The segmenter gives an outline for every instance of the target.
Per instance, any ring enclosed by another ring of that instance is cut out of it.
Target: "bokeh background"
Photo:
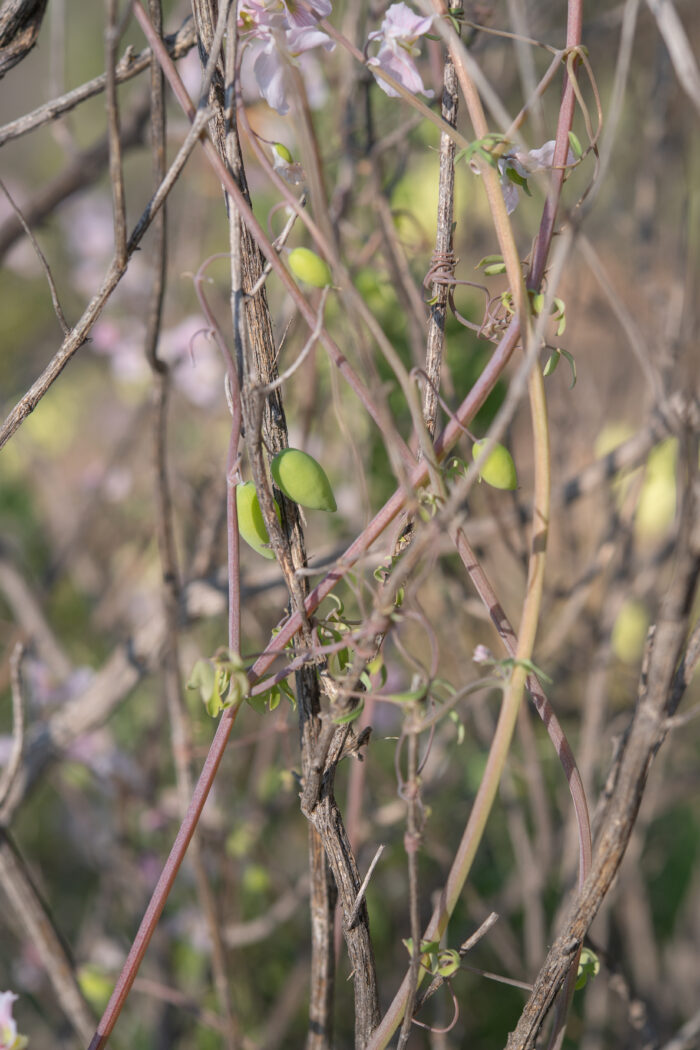
[[[153,262],[148,234],[86,342],[0,454],[0,770],[9,762],[12,740],[9,656],[18,639],[29,645],[22,667],[28,755],[47,727],[64,726],[8,827],[75,961],[83,994],[99,1016],[178,828],[181,809],[173,766],[172,717],[163,694],[161,572],[155,535],[152,380],[143,347]],[[689,468],[663,415],[669,396],[697,397],[698,238],[700,227],[700,108],[681,83],[650,4],[585,4],[584,40],[612,136],[604,176],[574,216],[582,228],[556,291],[566,304],[566,329],[557,344],[573,355],[575,375],[565,359],[547,380],[556,507],[535,661],[553,681],[548,692],[577,754],[593,809],[635,702],[644,638],[674,571],[679,495]],[[196,875],[186,861],[114,1038],[115,1047],[300,1047],[306,1031],[309,951],[306,824],[298,805],[299,752],[295,713],[285,699],[274,712],[243,711],[201,822],[201,860],[215,898],[237,1021],[233,1044],[225,1036],[211,974],[212,941]],[[567,1040],[583,1049],[664,1046],[700,1003],[700,723],[691,717],[670,733],[655,762],[626,860],[590,934],[602,972],[576,999]],[[435,236],[439,134],[337,50],[303,64],[342,259],[407,367],[420,366],[424,336],[419,314]],[[493,909],[501,917],[453,981],[460,1017],[448,1035],[415,1030],[411,1047],[502,1047],[526,1000],[523,988],[486,978],[480,970],[528,984],[536,975],[576,878],[576,840],[568,791],[555,754],[534,713],[525,711],[498,803],[447,939],[456,948]],[[221,189],[200,151],[194,153],[168,200],[167,278],[160,352],[172,369],[167,448],[184,608],[180,638],[181,678],[226,640],[224,497],[229,424],[221,361],[196,297],[192,276],[208,257],[228,253],[228,225]],[[103,279],[114,250],[103,93],[0,148],[0,177],[41,244],[68,322],[74,324]],[[386,443],[318,347],[283,388],[291,441],[321,460],[336,491],[338,514],[307,513],[310,564],[318,571],[346,547],[396,487]],[[360,723],[374,727],[364,762],[344,761],[336,790],[363,871],[385,843],[367,895],[383,1004],[388,1004],[407,965],[406,812],[393,768],[402,714],[394,705],[368,701]],[[400,622],[385,647],[386,689],[405,690],[429,660],[431,633],[439,651],[439,677],[458,690],[480,675],[471,658],[478,643],[499,654],[497,637],[446,537],[407,588],[406,608],[421,615]],[[484,689],[440,720],[421,779],[426,818],[420,861],[422,918],[428,920],[478,785],[498,709],[498,692]],[[62,338],[43,269],[4,194],[0,193],[0,400],[8,412],[56,353]],[[102,6],[51,0],[35,49],[5,77],[0,103],[2,126],[104,71]],[[524,593],[532,472],[527,404],[518,409],[505,436],[518,468],[519,489],[507,494],[477,484],[469,495],[470,535],[506,611],[515,619]],[[36,947],[7,895],[0,894],[0,985],[21,995],[15,1013],[33,1048],[79,1045]],[[506,284],[475,269],[497,247],[480,180],[463,164],[458,168],[455,243],[458,279],[482,283],[497,297]],[[512,115],[551,59],[546,51],[477,30],[470,49]],[[129,228],[151,195],[146,73],[120,86]],[[288,602],[278,567],[243,549],[243,655],[263,649]],[[410,420],[397,381],[336,295],[325,311],[329,329],[358,371],[368,351],[397,427],[410,440]],[[512,0],[469,7],[473,20],[563,46],[565,5]],[[452,409],[464,398],[491,353],[491,343],[450,318],[442,395]],[[390,544],[386,539],[338,592],[349,622],[366,616]],[[284,369],[306,343],[306,328],[272,275],[267,288]],[[300,149],[294,117],[279,117],[244,84],[250,123],[263,138]],[[262,225],[278,234],[285,220],[274,189],[246,146],[250,194]],[[575,498],[564,499],[565,484],[629,439],[638,439],[626,465]],[[191,770],[198,774],[215,727],[195,695],[183,691]],[[384,5],[335,3],[333,21],[360,45],[381,20]],[[554,136],[561,81],[557,79],[521,131],[532,148]],[[206,295],[224,331],[230,333],[228,261],[220,256],[207,267]],[[523,259],[535,235],[544,197],[535,182],[512,218]],[[352,1046],[352,998],[340,936],[337,1046]],[[595,172],[590,154],[565,186],[564,207],[572,210]],[[484,294],[465,285],[454,292],[459,313],[479,325]],[[700,43],[700,14],[694,3],[675,4],[692,53]],[[168,148],[172,157],[186,134],[187,122],[168,93]],[[442,48],[435,40],[422,48],[425,80],[439,91]],[[483,435],[504,397],[515,362],[472,427]],[[453,1004],[443,991],[421,1015],[438,1028],[450,1023]],[[614,88],[620,45],[634,18],[628,74],[621,93]],[[201,67],[194,47],[177,65],[194,98]],[[176,31],[188,10],[166,3],[165,30]],[[121,48],[145,46],[133,20],[125,28]],[[100,713],[59,721],[88,697]],[[692,716],[700,691],[695,680],[680,711]],[[593,92],[583,75],[582,87],[595,121]],[[585,146],[585,128],[579,113],[574,126]],[[307,243],[296,228],[289,245]]]

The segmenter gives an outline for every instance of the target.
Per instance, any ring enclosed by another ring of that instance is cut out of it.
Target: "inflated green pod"
[[[288,260],[291,271],[299,279],[311,285],[321,288],[332,284],[332,276],[329,266],[323,259],[310,249],[303,247],[297,247],[289,253]]]
[[[337,507],[330,483],[322,467],[313,457],[299,449],[287,448],[278,453],[271,462],[271,471],[274,481],[282,492],[291,500],[305,507],[333,512]]]
[[[265,558],[271,560],[275,558],[274,551],[267,545],[270,541],[263,517],[254,483],[252,481],[239,484],[236,488],[236,495],[238,526],[241,537],[258,553]],[[275,509],[278,519],[282,519],[279,508],[275,501]]]
[[[516,469],[512,456],[506,447],[500,444],[496,443],[487,457],[485,462],[480,465],[480,477],[487,483],[495,488],[507,490],[515,490],[518,485]],[[472,451],[473,459],[477,460],[486,444],[485,440],[475,442]]]

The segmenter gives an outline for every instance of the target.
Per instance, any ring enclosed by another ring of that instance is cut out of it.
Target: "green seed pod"
[[[288,448],[278,453],[271,462],[271,472],[275,482],[279,488],[290,500],[307,507],[332,512],[337,509],[335,500],[330,483],[322,467],[312,456],[298,449]]]
[[[258,553],[265,558],[271,560],[275,558],[274,550],[264,545],[270,542],[268,532],[265,525],[256,490],[253,481],[236,485],[236,495],[238,526],[241,537]],[[279,508],[275,501],[275,509],[278,519],[282,519]]]
[[[293,164],[293,156],[287,147],[281,143],[277,142],[273,144],[273,148],[281,159],[288,164]]]
[[[303,247],[297,247],[289,253],[288,261],[292,273],[301,280],[316,287],[324,287],[332,284],[332,276],[329,266],[323,259],[310,249]]]
[[[518,485],[516,470],[512,456],[506,447],[497,443],[493,447],[485,462],[480,467],[480,477],[490,485],[498,489],[515,490]],[[474,461],[478,458],[486,443],[483,439],[474,443],[472,453]]]

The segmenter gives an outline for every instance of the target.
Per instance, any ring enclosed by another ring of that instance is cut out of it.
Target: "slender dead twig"
[[[384,844],[380,844],[377,849],[358,892],[356,900],[348,919],[348,924],[353,925],[357,918],[374,870],[385,848]]]
[[[108,127],[109,161],[110,183],[113,208],[115,258],[117,265],[122,266],[126,263],[126,245],[127,241],[125,188],[122,161],[122,148],[115,71],[119,33],[117,22],[117,0],[106,0],[106,8],[107,18],[105,32],[105,66],[107,78],[105,91]]]
[[[10,122],[0,128],[0,146],[11,140],[22,136],[49,122],[53,121],[90,98],[104,91],[107,83],[107,74],[104,73],[62,95],[44,104],[33,111]],[[119,84],[129,80],[149,68],[152,58],[151,49],[147,48],[135,55],[130,45],[115,69],[115,82]],[[163,42],[172,58],[178,59],[188,53],[195,44],[195,33],[192,18],[188,17],[174,34],[164,37]]]
[[[0,188],[5,195],[25,233],[29,238],[46,276],[55,312],[65,336],[69,333],[69,328],[59,298],[53,275],[45,256],[25,218],[4,183],[0,179]]]
[[[24,219],[31,228],[37,228],[53,213],[58,206],[83,189],[93,184],[102,176],[109,160],[109,149],[108,136],[104,135],[93,145],[77,153],[61,172],[36,192],[23,208]],[[142,145],[150,111],[149,97],[146,92],[135,104],[123,122],[121,130],[122,153]],[[10,216],[0,226],[0,259],[4,256],[23,234],[23,227],[16,217]]]

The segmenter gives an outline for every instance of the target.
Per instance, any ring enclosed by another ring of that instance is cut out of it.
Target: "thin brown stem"
[[[110,184],[112,195],[114,227],[115,260],[118,266],[125,266],[127,255],[126,204],[122,160],[122,152],[116,78],[115,72],[119,34],[117,22],[118,0],[106,0],[105,65],[107,79],[105,88],[108,128]]]

